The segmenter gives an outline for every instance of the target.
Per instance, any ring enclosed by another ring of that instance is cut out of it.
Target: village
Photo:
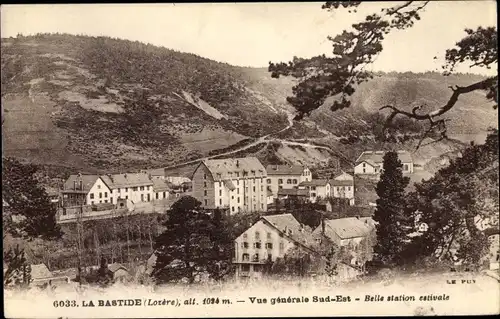
[[[237,278],[260,278],[266,265],[282,258],[292,249],[298,248],[308,252],[315,252],[325,241],[352,250],[350,260],[342,265],[342,278],[351,278],[362,274],[362,266],[355,254],[361,241],[369,236],[373,236],[375,224],[371,217],[375,206],[376,194],[372,186],[369,196],[357,197],[356,181],[365,180],[368,184],[375,185],[381,173],[384,151],[365,151],[357,159],[351,172],[341,171],[331,178],[313,179],[311,170],[307,167],[298,165],[264,165],[254,157],[203,160],[196,168],[191,176],[167,176],[163,169],[144,170],[137,172],[101,175],[77,174],[70,175],[59,190],[49,189],[48,193],[51,201],[57,208],[57,223],[64,225],[94,222],[100,220],[142,214],[165,214],[173,203],[184,196],[191,196],[197,199],[208,212],[219,208],[227,215],[251,213],[261,213],[262,217],[234,240],[233,262]],[[34,283],[40,285],[74,280],[78,274],[77,268],[51,270],[44,264],[31,265],[31,276]],[[332,219],[322,219],[321,224],[314,229],[299,222],[286,208],[293,204],[301,209],[303,203],[312,203]],[[147,261],[140,262],[141,267],[133,273],[127,266],[112,260],[106,265],[116,279],[129,280],[134,276],[151,273],[155,258],[154,252]],[[411,154],[406,151],[397,151],[405,174],[413,174],[414,167]],[[97,264],[86,269],[99,269]]]

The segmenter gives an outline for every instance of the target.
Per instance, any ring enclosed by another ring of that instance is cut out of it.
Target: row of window
[[[242,260],[245,261],[250,261],[250,255],[247,253],[243,253],[242,256]],[[256,253],[252,256],[252,261],[257,262],[259,261],[259,255],[260,254]],[[272,254],[270,253],[267,254],[267,259],[270,260],[272,260]]]
[[[257,242],[253,243],[253,248],[256,249],[261,249],[262,247],[262,246],[261,242]],[[249,248],[249,243],[247,242],[242,242],[241,245],[242,248],[247,249]],[[268,249],[273,249],[273,243],[269,243],[269,242],[265,244],[265,248]],[[280,251],[284,249],[284,243],[282,242],[280,242],[279,247]]]
[[[151,186],[141,186],[139,187],[131,187],[132,191],[136,191],[138,190],[142,191],[146,190],[149,191]],[[117,188],[116,190],[115,188],[115,193],[121,193],[122,189],[121,188]],[[124,188],[124,192],[128,192],[128,187],[126,188]],[[97,188],[100,189],[101,189],[101,185],[97,185]],[[113,190],[110,191],[113,192]]]
[[[294,185],[298,184],[298,180],[296,179],[287,179],[286,183],[289,184],[294,184]],[[283,184],[283,179],[278,179],[278,184]],[[271,183],[271,179],[269,179],[267,181],[269,185]]]

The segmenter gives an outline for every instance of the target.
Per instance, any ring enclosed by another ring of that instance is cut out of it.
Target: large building
[[[322,220],[321,224],[314,230],[313,235],[316,239],[320,235],[325,237],[339,247],[351,245],[356,246],[365,238],[375,229],[375,221],[370,217],[349,217],[345,218],[326,220]]]
[[[382,151],[364,151],[358,158],[355,163],[354,174],[359,175],[379,175],[383,167],[383,158],[386,152]],[[398,156],[403,165],[403,173],[413,173],[414,169],[414,165],[413,160],[411,154],[407,151],[397,151]]]
[[[318,201],[319,199],[323,199],[327,198],[331,196],[331,184],[329,180],[323,179],[315,179],[303,182],[298,185],[298,188],[307,190],[309,193],[309,201],[314,203]]]
[[[338,175],[331,180],[331,193],[332,197],[337,198],[345,198],[349,200],[349,205],[355,205],[355,196],[354,177],[351,175],[344,172]]]
[[[206,160],[200,163],[193,174],[192,181],[192,196],[201,202],[203,207],[209,209],[228,209],[231,214],[238,212],[267,211],[267,194],[266,181],[267,175],[264,167],[256,157],[247,157],[245,158]]]
[[[74,174],[76,175],[70,175],[63,185],[62,194],[62,206],[67,207],[86,205],[91,205],[101,203],[107,203],[112,201],[111,191],[110,187],[100,176],[96,175]]]
[[[258,277],[262,272],[266,264],[276,261],[277,258],[282,258],[292,247],[298,247],[303,249],[308,252],[314,252],[314,246],[315,242],[312,236],[312,232],[301,224],[290,214],[282,214],[276,215],[262,216],[260,220],[235,239],[234,255],[233,262],[236,266],[236,275],[239,277]]]
[[[110,203],[116,204],[118,199],[129,199],[132,203],[143,202],[147,202],[152,201],[154,197],[153,182],[148,174],[144,172],[138,173],[110,174],[101,176],[102,180],[108,185],[110,190],[112,190],[112,195]]]
[[[312,175],[310,171],[307,167],[296,165],[269,165],[266,167],[267,177],[267,186],[272,192],[274,197],[277,198],[278,196],[278,191],[281,189],[290,189],[297,188],[298,185],[303,182],[312,180]]]

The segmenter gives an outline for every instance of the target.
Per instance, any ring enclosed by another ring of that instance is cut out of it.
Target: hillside
[[[374,115],[380,106],[390,103],[410,109],[415,104],[426,103],[430,106],[442,103],[449,97],[451,84],[467,84],[478,79],[473,75],[460,75],[446,78],[436,73],[417,74],[381,73],[372,81],[362,84],[354,95],[352,108],[333,113],[329,109],[327,103],[306,119],[287,129],[293,109],[285,102],[295,81],[289,78],[273,79],[265,68],[251,68],[237,67],[196,56],[142,43],[103,37],[94,37],[54,34],[2,39],[1,44],[2,82],[3,154],[57,167],[93,172],[169,166],[213,154],[237,144],[273,133],[278,142],[309,138],[334,147],[334,154],[324,149],[290,144],[271,147],[269,143],[254,146],[238,155],[254,154],[266,161],[283,161],[310,164],[327,161],[329,156],[346,157],[350,159],[363,148],[371,145],[355,145],[349,148],[331,140],[341,136],[371,134],[381,126],[381,117]],[[487,126],[497,126],[497,113],[480,93],[471,93],[460,98],[455,109],[448,113],[451,136],[464,141],[486,134]],[[411,131],[419,128],[411,123],[400,122],[404,130]]]
[[[115,39],[65,35],[37,35],[39,36],[2,39],[2,99],[4,122],[4,152],[15,156],[32,158],[45,162],[102,168],[164,165],[172,161],[199,156],[213,149],[226,147],[243,139],[270,133],[287,125],[286,115],[260,94],[253,92],[242,78],[238,68],[192,55],[140,43]]]

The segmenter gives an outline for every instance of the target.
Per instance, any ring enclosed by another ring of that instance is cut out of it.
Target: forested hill
[[[266,68],[243,68],[217,62],[194,55],[142,43],[103,37],[78,36],[63,34],[44,34],[1,39],[2,131],[4,155],[29,159],[36,162],[82,169],[122,170],[166,166],[205,155],[214,150],[226,148],[245,139],[279,131],[288,125],[287,117],[291,110],[286,101],[294,82],[290,79],[272,79]],[[426,103],[430,108],[445,101],[450,96],[449,84],[467,84],[475,80],[471,74],[445,78],[436,73],[420,74],[382,74],[359,88],[353,97],[353,107],[332,114],[326,105],[313,113],[311,117],[283,133],[280,138],[319,137],[326,131],[339,135],[370,133],[380,118],[372,116],[380,106],[389,103],[410,108],[416,103]],[[484,131],[488,125],[497,126],[497,114],[481,94],[476,92],[461,97],[455,109],[449,113],[450,127],[454,132],[472,134]]]

